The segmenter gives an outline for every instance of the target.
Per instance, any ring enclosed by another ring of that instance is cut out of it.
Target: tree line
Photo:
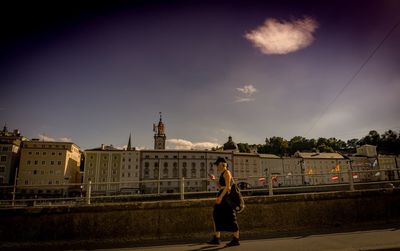
[[[344,141],[340,139],[333,138],[326,138],[310,139],[300,136],[296,136],[289,140],[283,139],[285,138],[275,136],[265,139],[265,144],[256,144],[250,145],[246,143],[239,143],[238,146],[240,152],[246,152],[248,153],[256,149],[258,153],[273,154],[280,156],[292,156],[296,151],[305,152],[337,152],[345,154],[354,153],[356,152],[356,147],[366,144],[375,145],[377,148],[378,153],[385,154],[393,154],[397,155],[400,154],[400,137],[399,133],[392,130],[385,131],[383,134],[379,134],[376,130],[371,130],[368,134],[360,139],[355,138]]]

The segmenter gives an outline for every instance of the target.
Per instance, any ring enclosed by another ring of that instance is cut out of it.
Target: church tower
[[[153,125],[153,131],[155,132],[154,137],[154,149],[159,150],[157,149],[161,149],[164,150],[165,148],[166,139],[165,130],[165,126],[163,122],[162,121],[162,116],[160,111],[160,119],[158,125],[154,124]]]

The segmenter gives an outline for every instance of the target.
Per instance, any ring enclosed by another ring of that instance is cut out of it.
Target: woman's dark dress
[[[220,204],[214,204],[213,217],[216,229],[217,232],[221,231],[225,231],[234,232],[238,231],[239,229],[236,216],[236,212],[232,209],[226,201],[225,197],[227,196],[225,195]],[[222,186],[226,186],[224,176],[223,177],[225,170],[220,176],[219,180],[219,184]],[[221,189],[218,193],[217,197],[218,196],[222,193],[223,189]]]

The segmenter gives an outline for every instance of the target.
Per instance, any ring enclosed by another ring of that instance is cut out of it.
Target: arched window
[[[167,168],[168,166],[168,162],[164,162],[164,167]]]
[[[200,172],[200,177],[203,178],[205,177],[205,168],[203,167],[201,167]]]
[[[187,176],[187,170],[185,166],[182,170],[182,177],[186,178]]]
[[[163,176],[164,178],[168,178],[169,173],[168,175],[168,169],[166,166],[163,170]]]
[[[144,176],[145,178],[149,178],[149,167],[147,167],[149,166],[145,167],[144,172]]]
[[[174,166],[173,171],[173,178],[178,178],[178,171],[177,167]]]
[[[176,167],[178,166],[177,162],[174,162],[173,165],[173,167],[177,168]]]
[[[186,162],[183,162],[182,165],[184,168],[188,165],[187,164]]]
[[[192,166],[191,173],[191,178],[196,178],[196,169],[193,167]]]
[[[149,162],[145,162],[145,167],[149,168],[147,167],[149,167]]]
[[[204,168],[205,167],[205,163],[203,162],[201,162],[200,165],[201,168]]]
[[[156,166],[153,170],[153,177],[157,179],[159,176],[159,168],[157,167]]]
[[[196,167],[196,163],[194,162],[192,162],[192,168],[195,168]]]

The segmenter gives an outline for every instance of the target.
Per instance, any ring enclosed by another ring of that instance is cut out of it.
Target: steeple
[[[131,146],[131,133],[130,133],[128,142],[127,149],[128,151],[132,149]]]
[[[153,125],[154,139],[154,149],[165,149],[166,136],[165,133],[165,126],[163,122],[162,121],[162,115],[160,111],[160,119],[158,125],[154,124]]]
[[[3,128],[3,132],[6,133],[8,131],[6,122]]]

